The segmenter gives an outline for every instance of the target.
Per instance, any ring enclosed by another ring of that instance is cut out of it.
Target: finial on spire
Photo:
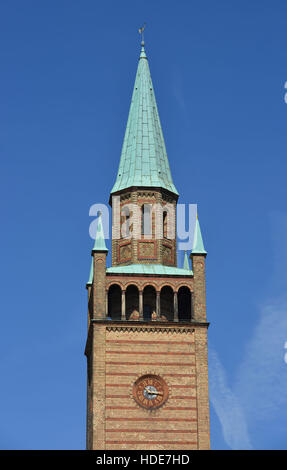
[[[141,34],[141,40],[142,38],[141,45],[144,46],[144,32],[146,25],[146,24],[145,22],[142,28],[139,28],[139,34]]]

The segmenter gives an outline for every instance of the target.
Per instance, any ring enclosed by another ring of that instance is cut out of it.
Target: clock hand
[[[152,394],[156,394],[156,391],[152,390],[153,389],[149,386],[146,386],[145,389],[148,393]]]
[[[145,386],[145,391],[146,389],[149,394],[158,395],[162,395],[164,394],[157,391],[152,391],[150,388],[146,387]]]

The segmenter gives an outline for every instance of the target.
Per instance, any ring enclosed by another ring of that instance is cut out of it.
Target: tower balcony
[[[96,319],[101,320],[125,321],[146,322],[190,322],[194,320],[193,295],[193,274],[191,270],[161,266],[144,266],[137,265],[136,269],[131,266],[108,268],[106,274],[105,297],[105,312],[97,312]]]

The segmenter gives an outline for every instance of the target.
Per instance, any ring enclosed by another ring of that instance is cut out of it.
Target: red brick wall
[[[147,325],[132,325],[128,323],[117,324],[109,323],[109,325],[99,324],[92,326],[94,333],[90,348],[93,358],[93,387],[90,406],[94,410],[92,429],[89,429],[90,439],[90,448],[99,449],[188,449],[209,448],[208,397],[208,387],[206,345],[206,326],[176,325],[159,326]],[[169,389],[169,398],[163,406],[156,410],[147,410],[138,405],[132,396],[132,386],[136,379],[147,373],[157,374],[165,380]]]

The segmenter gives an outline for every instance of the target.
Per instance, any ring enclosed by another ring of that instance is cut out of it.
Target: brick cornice
[[[193,328],[171,328],[149,327],[139,327],[133,326],[135,327],[120,326],[114,327],[109,327],[105,328],[109,331],[141,332],[164,333],[192,333],[196,330]]]
[[[157,193],[155,192],[160,193],[175,200],[177,203],[177,201],[179,197],[178,195],[166,189],[161,187],[141,186],[142,187],[135,186],[131,186],[123,189],[110,194],[109,203],[110,206],[112,206],[112,196],[120,196],[125,193],[140,192],[147,191]]]
[[[168,330],[173,329],[177,331],[185,329],[191,329],[194,327],[209,327],[210,323],[208,322],[200,322],[196,321],[188,322],[181,322],[153,321],[149,323],[145,321],[127,321],[117,320],[95,319],[91,319],[91,324],[106,324],[108,328],[127,328],[125,329],[133,328],[140,329],[140,331],[145,331],[149,329],[153,331],[162,330],[166,332]]]
[[[156,279],[157,278],[175,278],[177,279],[182,278],[187,279],[191,279],[195,276],[192,274],[188,275],[176,274],[168,275],[170,274],[144,274],[144,275],[140,273],[110,273],[106,272],[106,277],[114,277],[112,276],[119,277],[123,277],[121,278],[128,277],[135,277],[150,278],[152,277]],[[142,264],[140,263],[134,263],[137,264]]]

